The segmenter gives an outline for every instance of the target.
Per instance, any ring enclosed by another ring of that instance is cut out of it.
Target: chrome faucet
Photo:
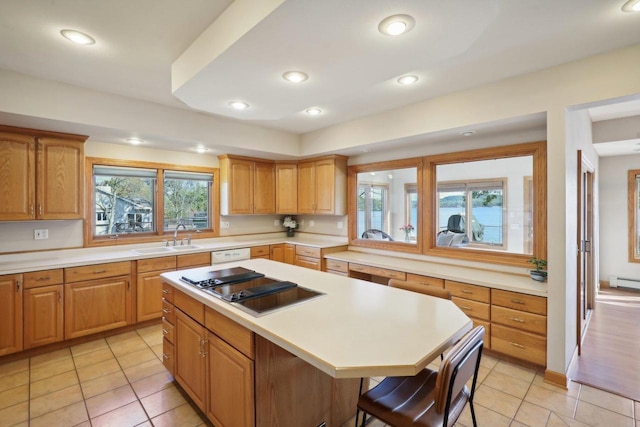
[[[182,222],[180,222],[176,227],[175,232],[174,230],[173,246],[176,246],[177,244],[177,235],[178,231],[181,226],[186,230],[187,229],[186,225]]]

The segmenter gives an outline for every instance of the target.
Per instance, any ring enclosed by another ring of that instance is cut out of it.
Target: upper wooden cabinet
[[[81,136],[49,133],[9,127],[0,127],[0,156],[3,160],[0,164],[0,220],[67,219],[83,219],[84,142],[87,137]]]
[[[226,155],[219,156],[221,176],[221,205],[220,214],[225,215],[248,214],[275,214],[275,166],[273,161]]]
[[[298,212],[298,168],[297,163],[276,163],[276,213],[281,214],[294,214]]]
[[[305,214],[346,215],[346,175],[347,157],[334,155],[320,158],[302,161],[298,162],[298,213]]]

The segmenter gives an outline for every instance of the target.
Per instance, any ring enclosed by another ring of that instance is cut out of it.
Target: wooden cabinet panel
[[[170,285],[163,281],[162,286],[162,296],[164,300],[173,305],[174,301],[174,288]]]
[[[295,265],[307,268],[316,270],[321,271],[321,263],[319,259],[317,258],[308,257],[296,255],[296,261]]]
[[[174,305],[169,302],[163,297],[162,300],[162,319],[164,320],[166,319],[169,323],[174,324],[175,324],[175,310]]]
[[[139,322],[159,318],[162,316],[162,280],[160,274],[166,272],[173,271],[173,269],[166,269],[168,270],[153,271],[141,273],[137,275],[136,288],[136,320]]]
[[[316,183],[315,190],[315,214],[334,214],[335,210],[335,166],[335,162],[332,158],[315,162],[316,171],[315,172]]]
[[[276,163],[276,213],[281,214],[294,214],[298,212],[298,183],[297,164],[293,163]]]
[[[270,245],[270,259],[276,261],[280,262],[284,262],[284,244],[277,244],[275,245]]]
[[[491,289],[486,287],[459,282],[449,280],[445,280],[445,288],[451,291],[452,295],[458,297],[472,300],[486,303],[490,302]]]
[[[326,270],[332,272],[339,272],[348,275],[348,262],[344,261],[328,259],[326,261]]]
[[[453,295],[452,300],[467,316],[476,318],[482,320],[490,320],[490,306],[488,303],[484,303],[472,300],[461,298],[454,296]]]
[[[250,248],[250,254],[251,258],[262,258],[264,257],[269,258],[270,256],[270,249],[269,245],[264,245],[262,246],[255,246]]]
[[[53,269],[51,270],[44,270],[40,271],[23,273],[24,279],[24,288],[26,289],[45,286],[54,285],[63,283],[63,269]]]
[[[255,336],[253,332],[212,309],[209,307],[205,307],[205,325],[208,330],[214,333],[246,356],[252,360],[255,356]]]
[[[524,311],[546,316],[547,312],[547,298],[507,291],[494,289],[492,293],[491,300],[492,304],[517,310]]]
[[[131,273],[131,261],[123,261],[114,263],[98,264],[78,267],[66,268],[64,269],[65,283],[70,283],[89,280],[126,275]]]
[[[173,303],[175,307],[185,313],[196,321],[201,324],[205,324],[204,309],[204,304],[194,299],[188,295],[176,289],[173,289],[174,295],[174,299]]]
[[[253,361],[248,358],[215,335],[208,334],[208,385],[207,416],[215,425],[230,427],[255,426],[254,397],[254,370]]]
[[[73,283],[66,283],[64,292],[65,302],[64,306],[65,318],[65,339],[70,339],[128,325],[131,320],[131,294],[129,277],[122,277],[111,278]]]
[[[275,213],[275,167],[273,162],[254,162],[253,185],[253,214],[271,214]]]
[[[169,256],[167,257],[160,257],[147,259],[137,260],[137,273],[143,273],[153,271],[168,271],[175,270],[176,266],[176,256]]]
[[[427,276],[407,273],[406,281],[413,281],[425,285],[435,286],[440,288],[444,288],[444,279]]]
[[[35,219],[35,169],[36,165],[35,158],[35,137],[24,135],[0,132],[0,169],[0,220],[24,220]]]
[[[296,255],[300,255],[302,256],[320,258],[321,256],[321,250],[320,248],[301,245],[296,245]]]
[[[37,163],[36,186],[37,214],[38,219],[82,219],[84,210],[83,202],[84,160],[84,142],[48,137],[39,137],[37,147]]]
[[[284,249],[284,262],[288,264],[294,265],[295,263],[295,253],[296,249],[295,246],[297,245],[289,244],[285,244]]]
[[[174,328],[174,324],[169,323],[166,319],[162,319],[162,328],[163,338],[171,343],[175,343]]]
[[[188,268],[207,266],[211,265],[211,252],[203,252],[205,253],[200,253],[180,255],[177,258],[177,270]]]
[[[322,158],[305,161],[298,163],[298,212],[302,214],[315,214],[342,215],[346,213],[346,157],[340,156],[331,156]]]
[[[22,283],[23,277],[20,273],[13,275],[6,275],[0,276],[0,356],[23,350],[23,294]]]
[[[491,330],[491,346],[493,350],[536,364],[544,366],[546,363],[546,340],[544,337],[515,329],[506,327],[493,323]]]
[[[24,292],[24,348],[27,349],[55,342],[62,341],[64,337],[63,288],[63,284],[27,289]]]
[[[531,313],[511,309],[494,305],[491,306],[491,319],[493,323],[497,323],[519,329],[543,335],[546,335],[547,317]]]
[[[399,271],[386,269],[382,268],[359,264],[353,263],[349,263],[349,270],[370,275],[401,280],[406,280],[406,273]]]
[[[163,363],[166,368],[171,374],[171,375],[175,375],[175,348],[173,344],[167,340],[163,338],[163,355],[162,359]]]
[[[223,186],[222,191],[224,197],[225,181],[226,178],[226,188],[228,192],[226,195],[226,201],[229,207],[225,210],[223,205],[221,208],[221,214],[249,214],[253,213],[253,178],[252,171],[253,161],[234,159],[228,161],[226,177],[224,168],[221,169]]]
[[[175,358],[175,372],[174,377],[201,410],[206,411],[206,402],[205,398],[206,388],[206,332],[204,328],[180,310],[177,310],[174,338]]]
[[[315,181],[316,183],[315,174],[315,164],[312,162],[298,162],[298,213],[303,214],[311,214],[315,213]]]

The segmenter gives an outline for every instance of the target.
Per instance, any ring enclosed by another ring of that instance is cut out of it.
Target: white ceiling
[[[288,132],[302,133],[440,95],[548,67],[640,42],[640,14],[621,13],[622,0],[545,0],[525,1],[503,0],[402,0],[311,0],[113,0],[101,2],[81,0],[1,0],[0,5],[0,68],[28,75],[179,108],[194,109]],[[376,28],[384,17],[399,13],[412,15],[416,21],[413,31],[398,37],[383,36]],[[76,46],[58,36],[63,27],[89,32],[98,42],[92,46]],[[309,80],[297,86],[281,79],[283,72],[294,69],[309,73]],[[409,87],[398,86],[395,78],[408,73],[420,76],[419,83]],[[172,87],[172,66],[175,62],[190,75]],[[252,108],[238,112],[226,105],[236,98],[249,102]],[[324,114],[311,118],[303,112],[307,107],[320,107]],[[626,110],[611,112],[612,118],[630,113]],[[198,57],[196,63],[186,63],[185,56]],[[246,25],[250,14],[256,21]],[[244,8],[252,13],[237,13]]]

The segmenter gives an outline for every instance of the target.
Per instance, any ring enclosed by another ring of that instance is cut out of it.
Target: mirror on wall
[[[356,245],[378,247],[394,247],[399,250],[414,251],[419,249],[421,230],[420,211],[421,175],[420,160],[408,159],[408,160],[353,166],[349,167],[349,184],[350,210],[349,214],[351,239]]]
[[[425,224],[425,254],[517,265],[526,265],[526,261],[533,255],[546,259],[546,142],[530,143],[430,156],[425,158],[425,190],[434,196],[425,199],[427,216]]]

